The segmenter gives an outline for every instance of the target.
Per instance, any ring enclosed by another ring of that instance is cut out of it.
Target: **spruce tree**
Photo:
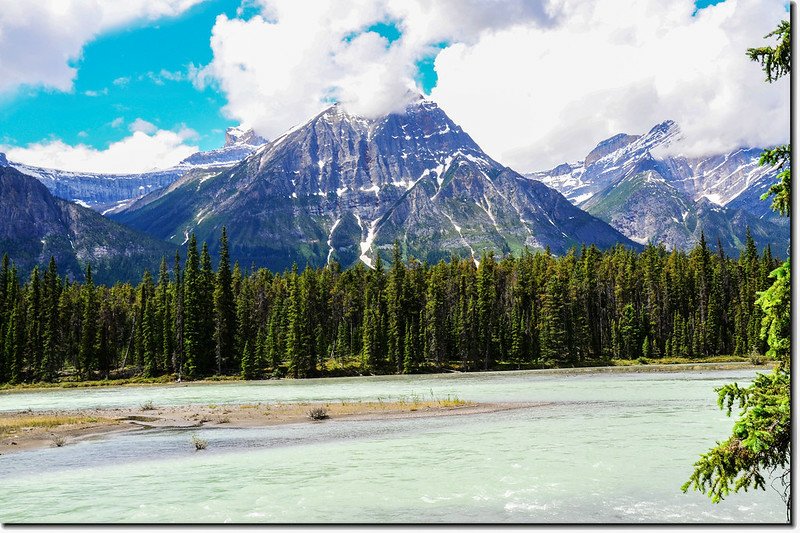
[[[217,373],[222,374],[224,359],[233,354],[236,329],[236,307],[234,299],[226,228],[223,225],[220,243],[220,254],[214,293],[215,350]]]
[[[403,354],[405,323],[405,301],[403,290],[405,283],[405,266],[403,262],[399,242],[395,241],[393,246],[392,265],[389,273],[386,294],[388,323],[387,334],[387,352],[389,367],[399,373],[403,367]]]
[[[95,291],[92,276],[91,266],[87,265],[84,283],[82,289],[82,297],[81,301],[82,313],[79,353],[79,372],[84,379],[88,379],[96,364],[96,359],[95,342],[97,321],[96,312],[97,314]]]
[[[174,310],[174,348],[172,354],[172,368],[177,373],[178,381],[181,381],[185,359],[185,303],[184,280],[181,274],[181,264],[179,252],[176,251],[173,270],[174,274],[174,285],[172,291],[172,298]]]
[[[493,366],[494,360],[493,346],[492,342],[494,337],[496,288],[495,265],[493,252],[483,254],[478,267],[477,276],[477,320],[480,325],[478,333],[478,348],[483,360],[483,369],[487,370]]]
[[[43,323],[42,360],[40,371],[41,378],[46,381],[53,381],[56,377],[60,364],[58,335],[59,331],[58,315],[59,291],[59,278],[55,259],[51,256],[48,267],[45,273],[43,289]],[[0,275],[0,283],[2,283],[2,275]]]
[[[159,328],[158,345],[159,354],[158,361],[158,366],[162,372],[169,373],[172,365],[172,358],[174,341],[173,322],[173,301],[171,294],[169,274],[167,266],[166,258],[162,258],[162,260],[159,271],[159,277],[156,292],[156,297],[158,304],[158,311],[156,315],[158,322],[155,327]]]
[[[215,352],[214,339],[214,295],[215,277],[212,262],[207,243],[203,242],[200,261],[200,269],[199,280],[200,294],[198,299],[200,328],[198,339],[199,344],[198,355],[198,370],[203,375],[215,372],[214,356]]]
[[[241,377],[246,380],[255,379],[256,375],[256,365],[254,356],[249,341],[246,340],[241,357]]]
[[[26,291],[25,338],[24,358],[27,366],[28,381],[37,381],[40,377],[38,372],[40,367],[42,355],[42,337],[41,286],[38,266],[34,266]]]
[[[196,239],[193,233],[190,237],[186,263],[183,278],[183,347],[184,351],[183,374],[190,379],[198,377],[202,370],[202,351],[204,347],[200,330],[203,326],[201,298],[204,297],[201,293],[203,284],[200,278],[200,265]]]
[[[155,339],[155,331],[157,326],[157,322],[154,310],[155,306],[153,298],[146,298],[144,305],[144,309],[142,315],[142,327],[141,331],[142,339],[143,372],[146,377],[153,377],[158,375],[158,370],[157,359],[158,355],[156,351],[159,347]]]
[[[403,374],[409,374],[414,373],[417,369],[414,345],[414,338],[412,334],[412,324],[407,324],[404,337],[403,366]]]
[[[302,359],[304,346],[303,335],[303,327],[300,306],[301,308],[299,285],[299,281],[297,271],[297,265],[295,264],[288,280],[289,289],[287,297],[287,330],[286,353],[286,361],[290,371],[295,378],[302,377],[303,367]]]
[[[8,381],[12,384],[16,384],[21,382],[22,374],[22,350],[23,336],[22,325],[19,319],[19,305],[15,305],[12,310],[7,322],[4,342],[5,360],[7,367]]]
[[[791,272],[789,259],[772,273],[774,280],[773,285],[760,295],[755,306],[764,316],[759,334],[769,347],[768,355],[776,359],[777,365],[770,374],[758,374],[751,385],[743,388],[734,383],[718,389],[718,403],[730,415],[735,404],[739,410],[739,417],[730,438],[716,446],[700,458],[691,477],[682,487],[685,492],[691,487],[708,494],[714,502],[718,502],[732,492],[754,488],[766,489],[767,473],[771,473],[783,486],[787,521],[791,521],[792,494],[791,489],[792,414],[791,403]],[[777,45],[748,49],[747,54],[751,59],[760,63],[769,83],[791,72],[791,22],[785,19],[768,37],[778,37]],[[791,150],[788,144],[763,152],[760,163],[779,169],[778,180],[762,198],[773,196],[773,209],[786,216],[791,213]]]

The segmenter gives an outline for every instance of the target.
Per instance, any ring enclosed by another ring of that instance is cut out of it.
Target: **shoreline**
[[[71,410],[54,410],[38,412],[19,411],[0,414],[0,456],[31,450],[67,446],[88,440],[152,429],[179,429],[186,430],[206,428],[257,428],[302,423],[335,423],[340,420],[356,420],[360,421],[481,414],[548,405],[544,403],[482,403],[457,400],[435,400],[414,402],[317,402],[163,406],[145,410],[141,408],[118,408]],[[312,420],[309,415],[311,409],[326,410],[327,418],[322,420]]]
[[[551,374],[556,375],[614,373],[645,373],[720,370],[738,370],[753,369],[769,371],[777,364],[771,361],[761,364],[756,364],[746,361],[722,362],[659,363],[605,366],[596,366],[542,369],[514,369],[465,372],[457,370],[414,374],[387,374],[319,377],[297,379],[291,378],[248,380],[233,377],[204,379],[191,381],[179,381],[127,382],[123,379],[121,383],[99,381],[54,383],[48,384],[24,384],[0,389],[0,395],[22,392],[38,392],[52,390],[92,388],[92,389],[118,387],[197,386],[219,384],[237,384],[266,382],[295,381],[309,382],[333,379],[382,378],[391,379],[402,379],[410,376],[431,377],[439,377],[455,375],[516,374],[546,375]]]
[[[195,404],[168,406],[146,405],[111,408],[95,408],[66,410],[52,409],[39,411],[23,410],[0,412],[0,455],[12,454],[20,451],[65,446],[87,440],[149,429],[182,429],[223,427],[234,428],[248,428],[300,423],[333,423],[337,420],[381,420],[385,419],[478,414],[546,405],[546,403],[483,403],[448,398],[439,400],[326,402],[223,404]],[[506,370],[470,373],[452,372],[422,375],[435,379],[457,375],[490,374],[571,376],[610,373],[659,373],[718,370],[771,369],[773,365],[754,365],[748,362],[708,363],[689,363],[525,370]],[[242,384],[245,380],[205,380],[197,382],[138,384],[128,386],[199,386],[216,383]],[[310,420],[310,411],[316,408],[327,410],[327,420]],[[4,393],[33,391],[62,390],[57,387],[15,389]],[[379,377],[401,379],[406,376],[389,375]],[[127,386],[121,385],[109,385],[104,388]],[[314,378],[321,381],[329,378]]]

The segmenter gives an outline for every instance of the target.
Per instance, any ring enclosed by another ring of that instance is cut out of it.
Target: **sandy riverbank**
[[[83,440],[109,436],[115,433],[140,431],[147,428],[252,427],[262,427],[283,424],[310,422],[309,412],[316,408],[324,408],[329,418],[314,423],[334,423],[338,420],[368,420],[417,417],[463,415],[494,412],[533,406],[530,404],[508,403],[479,403],[456,400],[410,402],[352,402],[216,405],[199,405],[141,408],[92,409],[73,411],[58,410],[33,412],[27,411],[0,413],[0,455],[39,448],[67,446]]]

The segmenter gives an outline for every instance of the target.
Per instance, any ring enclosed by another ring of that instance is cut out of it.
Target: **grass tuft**
[[[195,451],[205,450],[207,447],[207,441],[198,437],[195,435],[193,435],[191,441],[195,448]]]
[[[316,407],[309,410],[308,415],[310,419],[315,420],[323,420],[329,418],[328,410],[322,407]]]

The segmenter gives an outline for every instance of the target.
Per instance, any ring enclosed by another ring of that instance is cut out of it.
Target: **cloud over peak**
[[[510,24],[513,19],[534,21],[545,16],[540,2],[509,1],[480,2],[476,0],[433,2],[418,0],[351,0],[336,2],[316,2],[309,0],[260,1],[261,13],[247,20],[219,16],[210,41],[215,59],[198,74],[202,84],[214,80],[229,99],[225,111],[231,118],[250,123],[262,134],[274,138],[290,127],[306,120],[334,101],[341,102],[351,113],[371,117],[401,109],[406,102],[410,90],[415,90],[416,62],[432,52],[433,44],[454,39],[472,39],[485,30]],[[373,28],[377,23],[392,24],[400,30],[400,37],[392,42]]]
[[[522,171],[540,169],[583,157],[586,148],[617,132],[640,133],[668,118],[680,123],[685,140],[674,148],[690,155],[725,150],[744,145],[764,146],[788,139],[788,80],[766,85],[758,67],[744,56],[747,48],[764,44],[763,37],[787,14],[782,0],[729,0],[697,11],[692,0],[638,2],[559,0],[537,2],[458,0],[430,2],[419,0],[347,0],[329,4],[307,0],[261,0],[261,14],[246,20],[218,17],[211,40],[214,58],[200,76],[216,82],[229,100],[224,112],[272,138],[315,114],[332,101],[339,101],[351,112],[372,117],[401,108],[416,75],[417,61],[434,53],[438,83],[430,95],[494,157]],[[369,28],[379,22],[393,24],[401,34],[392,42]]]

